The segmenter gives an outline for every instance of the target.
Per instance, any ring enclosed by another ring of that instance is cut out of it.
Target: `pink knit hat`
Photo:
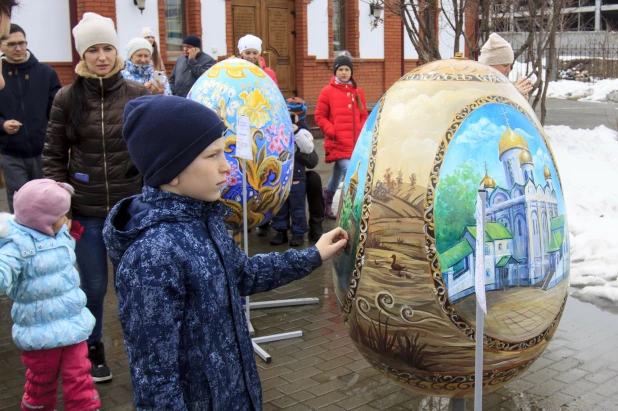
[[[15,212],[15,221],[20,224],[50,236],[55,235],[52,229],[52,225],[68,212],[71,206],[71,197],[75,191],[70,184],[56,182],[50,179],[37,179],[28,182],[19,189],[14,195],[13,204]]]

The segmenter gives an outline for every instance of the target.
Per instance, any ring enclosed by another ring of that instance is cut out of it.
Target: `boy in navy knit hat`
[[[135,165],[145,179],[142,194],[121,201],[110,212],[104,228],[104,239],[116,272],[115,283],[119,306],[119,315],[129,359],[136,410],[260,410],[262,402],[261,387],[246,319],[241,305],[241,296],[267,291],[306,276],[347,244],[347,235],[339,228],[323,235],[316,246],[305,249],[247,257],[236,245],[226,229],[224,219],[231,211],[218,200],[230,167],[224,155],[224,125],[214,112],[198,103],[179,97],[147,96],[130,101],[125,107],[123,135]]]

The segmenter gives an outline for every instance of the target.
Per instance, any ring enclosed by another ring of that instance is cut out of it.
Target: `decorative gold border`
[[[391,379],[399,383],[408,385],[419,390],[426,392],[428,390],[453,392],[464,390],[473,390],[475,374],[454,376],[437,374],[427,375],[416,373],[403,373],[398,370],[378,362],[371,358],[363,354],[364,358],[377,370],[382,374]],[[519,366],[503,371],[493,370],[489,372],[483,372],[483,386],[492,386],[504,384],[522,374],[538,357],[536,357]],[[438,395],[443,395],[446,393],[441,393]]]
[[[384,105],[384,97],[379,102],[378,110],[375,121],[372,136],[372,140],[364,191],[362,210],[360,221],[360,227],[359,240],[354,262],[354,269],[348,284],[346,298],[342,309],[343,319],[347,322],[352,308],[360,278],[364,259],[365,247],[372,198],[373,182],[376,160],[378,137],[379,126]]]
[[[508,83],[509,81],[507,77],[498,73],[495,69],[485,66],[480,65],[476,62],[464,59],[451,59],[432,62],[419,67],[401,77],[398,81],[469,81],[491,83]]]
[[[448,316],[452,323],[470,339],[475,342],[475,331],[469,323],[458,314],[448,297],[447,291],[438,258],[435,236],[434,205],[441,167],[446,156],[446,152],[451,141],[462,124],[472,112],[486,104],[495,103],[507,105],[517,110],[527,117],[534,124],[553,158],[552,152],[543,131],[539,129],[536,121],[520,106],[506,97],[495,95],[489,95],[476,100],[457,113],[453,121],[443,136],[437,151],[429,178],[425,203],[424,218],[427,255],[435,288],[435,297],[443,312]],[[567,293],[557,316],[545,330],[538,335],[526,341],[518,343],[514,343],[483,335],[483,346],[503,351],[523,350],[534,346],[544,340],[545,338],[557,324],[563,312],[568,295]]]
[[[458,73],[460,74],[450,73],[408,73],[399,79],[399,81],[471,81],[491,83],[506,83],[507,81],[501,77],[490,74],[466,74]]]

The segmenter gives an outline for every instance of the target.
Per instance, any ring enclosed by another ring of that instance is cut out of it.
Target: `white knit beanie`
[[[139,50],[144,49],[149,51],[152,56],[153,48],[149,41],[144,38],[132,38],[128,43],[125,49],[126,49],[127,54],[126,56],[129,61],[133,54]]]
[[[113,20],[101,16],[95,13],[88,12],[83,15],[82,20],[74,27],[72,31],[75,41],[75,47],[82,58],[88,48],[97,44],[109,44],[118,50],[118,37],[114,25]]]
[[[155,34],[154,30],[150,27],[143,27],[141,31],[141,36],[142,38],[151,37],[156,37]]]
[[[254,35],[249,34],[239,39],[238,44],[238,49],[240,54],[247,49],[256,49],[260,54],[262,51],[262,40]]]
[[[497,65],[512,64],[514,60],[514,53],[510,44],[496,33],[492,33],[487,41],[483,46],[481,50],[481,54],[479,58],[479,62],[492,66]]]

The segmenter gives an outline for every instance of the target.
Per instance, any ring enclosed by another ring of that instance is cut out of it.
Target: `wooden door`
[[[254,34],[262,39],[262,54],[268,66],[276,73],[280,89],[285,98],[296,96],[295,57],[294,0],[232,0],[233,43],[235,48],[238,43],[238,39],[247,34]]]
[[[294,17],[292,13],[294,10],[294,2],[289,0],[262,0],[263,11],[262,16],[262,25],[263,54],[268,66],[276,72],[280,90],[286,98],[295,96],[295,44]]]

